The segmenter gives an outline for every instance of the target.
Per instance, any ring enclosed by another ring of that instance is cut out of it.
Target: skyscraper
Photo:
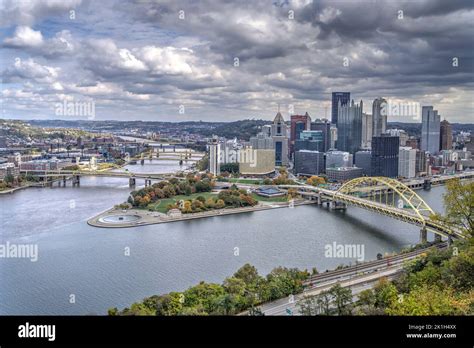
[[[440,124],[440,146],[441,150],[451,150],[453,145],[452,128],[451,124],[446,120],[443,120]]]
[[[371,147],[372,133],[372,115],[366,113],[362,113],[362,141],[361,145],[362,149],[370,149]]]
[[[415,172],[416,170],[416,175],[426,174],[428,171],[428,162],[426,154],[426,152],[418,149],[416,149],[416,165]]]
[[[405,178],[411,178],[415,177],[416,173],[416,154],[417,150],[413,149],[410,147],[399,147],[399,168],[398,175]]]
[[[331,123],[326,119],[316,119],[315,121],[311,123],[311,130],[317,130],[322,132],[323,142],[323,152],[327,152],[331,147],[331,138],[330,133]]]
[[[301,150],[310,150],[324,152],[323,133],[322,131],[314,130],[307,130],[300,133],[300,139],[295,140],[295,152]]]
[[[295,151],[295,174],[308,175],[319,175],[325,171],[324,158],[324,153],[316,151],[306,150]]]
[[[362,138],[362,119],[363,103],[361,99],[360,104],[355,104],[353,100],[350,105],[339,105],[338,110],[338,121],[337,125],[338,131],[337,149],[341,151],[346,151],[353,154],[361,148]]]
[[[220,174],[220,145],[219,140],[217,136],[213,136],[208,146],[209,146],[209,172],[216,176]]]
[[[421,142],[420,146],[421,150],[430,152],[432,154],[439,152],[440,146],[440,117],[437,110],[433,110],[433,106],[422,106],[422,127]]]
[[[386,100],[380,97],[373,100],[372,111],[372,136],[380,136],[385,133],[386,129],[387,121],[387,109],[386,111],[387,104]]]
[[[283,117],[279,111],[274,119],[271,130],[271,135],[273,139],[275,152],[275,165],[279,166],[283,166],[288,164],[288,147],[287,126]]]
[[[330,146],[329,150],[334,150],[336,149],[337,135],[337,129],[336,125],[331,125],[330,130]]]
[[[307,112],[306,111],[305,115],[292,115],[291,118],[291,123],[290,146],[290,152],[293,153],[294,151],[294,145],[296,140],[301,138],[300,137],[300,133],[305,130],[310,130],[311,126],[311,118]]]
[[[399,153],[399,137],[393,137],[386,135],[372,138],[371,165],[372,176],[396,177],[398,175]]]
[[[339,102],[341,106],[349,104],[350,100],[350,92],[333,92],[332,94],[332,98],[331,123],[333,124],[337,124],[338,120],[338,108]]]
[[[363,171],[363,175],[367,175],[370,176],[371,174],[371,151],[364,150],[366,151],[357,151],[355,154],[354,158],[355,166],[362,169]]]

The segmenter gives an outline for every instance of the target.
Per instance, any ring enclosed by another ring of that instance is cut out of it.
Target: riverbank
[[[245,213],[272,209],[285,208],[289,208],[304,205],[315,204],[315,201],[308,201],[303,200],[299,201],[295,201],[293,205],[288,202],[261,202],[257,205],[252,207],[232,208],[227,208],[195,213],[175,215],[171,215],[140,209],[131,209],[125,210],[114,208],[109,209],[87,220],[87,224],[94,227],[109,228],[119,228],[136,227],[149,225],[182,221],[220,216]]]
[[[6,190],[0,191],[0,195],[5,194],[12,194],[17,191],[25,189],[32,187],[42,187],[47,186],[41,183],[31,183],[23,186],[11,188]]]

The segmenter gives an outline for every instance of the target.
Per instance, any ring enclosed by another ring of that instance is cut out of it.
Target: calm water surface
[[[346,212],[332,212],[318,206],[306,206],[180,222],[123,229],[102,229],[88,226],[85,220],[127,199],[130,190],[127,179],[83,177],[80,187],[70,187],[33,188],[0,197],[1,218],[0,243],[37,243],[39,250],[38,261],[0,258],[0,314],[105,314],[110,307],[122,308],[153,294],[184,290],[202,280],[220,283],[247,262],[256,266],[262,275],[277,266],[293,267],[323,270],[333,268],[342,263],[355,262],[349,259],[330,259],[324,257],[324,245],[334,243],[365,244],[365,259],[374,259],[377,253],[397,251],[418,241],[419,230],[414,226],[350,206]],[[174,161],[147,161],[144,166],[129,166],[129,171],[158,172],[171,172],[180,168]],[[441,211],[443,187],[435,187],[430,192],[418,191],[434,210]],[[71,305],[69,301],[71,293],[77,301]],[[130,256],[125,256],[125,248],[130,248]],[[234,255],[235,247],[239,248],[239,256]]]

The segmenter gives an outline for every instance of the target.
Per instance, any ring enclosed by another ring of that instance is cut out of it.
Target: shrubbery
[[[206,198],[202,196],[199,196],[192,200],[187,200],[177,205],[170,205],[167,209],[179,208],[182,213],[193,213],[217,209],[221,209],[227,207],[231,207],[236,208],[256,205],[258,202],[254,199],[244,190],[238,190],[235,186],[228,190],[223,190],[215,197],[210,197]]]
[[[141,302],[132,304],[130,308],[126,308],[120,312],[116,307],[109,310],[109,315],[230,315],[238,313],[262,303],[301,292],[303,280],[308,277],[309,272],[280,267],[276,268],[265,277],[259,275],[256,268],[246,263],[231,277],[226,278],[222,285],[202,282],[183,292],[173,292],[163,295],[157,295],[146,298]]]
[[[177,195],[189,195],[200,192],[208,192],[212,191],[213,183],[210,178],[206,176],[202,177],[198,176],[189,176],[183,180],[179,180],[174,178],[167,181],[162,181],[136,191],[131,192],[131,197],[129,197],[128,201],[133,207],[145,208],[148,204],[157,202],[158,200],[173,197]]]

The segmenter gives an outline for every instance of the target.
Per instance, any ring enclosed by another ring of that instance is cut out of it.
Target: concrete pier
[[[424,228],[420,229],[420,243],[423,244],[427,242],[427,232],[426,227],[422,227]]]

